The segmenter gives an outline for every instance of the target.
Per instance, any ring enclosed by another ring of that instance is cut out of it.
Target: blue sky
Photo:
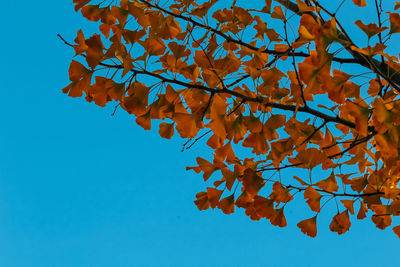
[[[112,118],[112,105],[104,109],[79,99],[72,99],[61,93],[61,89],[68,84],[68,67],[74,52],[55,37],[59,32],[68,40],[73,40],[78,29],[82,28],[87,32],[95,31],[94,24],[87,22],[73,10],[72,1],[3,1],[3,23],[0,47],[3,52],[0,73],[2,99],[0,109],[0,266],[10,267],[119,266],[297,266],[398,266],[392,257],[398,254],[399,240],[390,229],[381,232],[369,219],[359,222],[352,219],[351,231],[341,236],[329,231],[329,216],[318,221],[318,236],[314,240],[302,234],[296,225],[299,220],[310,217],[302,199],[287,208],[288,227],[283,229],[271,226],[268,221],[253,222],[240,210],[230,216],[211,210],[200,212],[193,203],[194,195],[206,188],[201,176],[185,170],[185,166],[193,166],[197,155],[207,156],[207,151],[200,145],[184,153],[180,152],[184,140],[177,138],[168,141],[159,137],[157,131],[145,131],[134,123],[134,118],[120,111]]]

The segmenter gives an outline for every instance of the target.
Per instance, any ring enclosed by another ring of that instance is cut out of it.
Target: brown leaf
[[[338,184],[337,186],[337,181],[336,181],[334,173],[332,173],[328,178],[317,182],[315,185],[324,190],[330,192],[334,192],[338,190],[339,188]]]
[[[317,229],[316,220],[317,216],[314,216],[314,217],[304,220],[298,223],[297,225],[301,230],[303,233],[311,237],[316,237],[317,233]]]
[[[196,200],[194,202],[200,211],[201,210],[205,210],[209,208],[210,206],[210,204],[208,200],[208,196],[207,192],[200,192],[196,194]]]
[[[323,196],[319,194],[318,191],[311,186],[308,186],[304,192],[304,198],[307,199],[306,203],[308,204],[311,210],[316,212],[320,212],[320,201],[322,197]]]
[[[344,233],[348,231],[350,229],[351,223],[349,219],[348,211],[346,210],[341,213],[339,213],[333,217],[333,218],[329,227],[332,232],[337,232],[339,235]]]
[[[207,190],[208,200],[210,204],[211,208],[213,208],[213,209],[218,206],[217,205],[223,192],[223,190],[219,190],[214,188],[208,187],[207,186]]]
[[[234,212],[235,202],[234,198],[234,194],[232,194],[232,195],[222,199],[223,200],[220,200],[217,206],[220,209],[226,214],[230,214]]]
[[[243,185],[246,191],[250,194],[256,195],[261,188],[265,185],[265,181],[253,170],[249,168],[245,170],[242,180],[243,180]]]

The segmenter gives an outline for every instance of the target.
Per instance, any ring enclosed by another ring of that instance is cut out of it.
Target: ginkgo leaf
[[[243,182],[242,182],[244,187],[248,193],[256,195],[260,189],[265,185],[265,181],[253,170],[249,168],[245,170],[245,171],[242,178]]]
[[[327,178],[323,180],[318,181],[315,185],[322,189],[327,191],[330,192],[334,192],[338,190],[339,188],[338,184],[337,186],[337,181],[336,181],[334,173],[330,173],[332,174]]]
[[[86,40],[86,44],[88,47],[86,50],[86,60],[88,64],[92,69],[96,67],[101,61],[104,54],[103,53],[103,43],[102,43],[100,35],[96,34]]]
[[[78,55],[79,55],[86,51],[88,49],[88,45],[86,43],[84,35],[82,30],[80,30],[77,32],[77,36],[74,42],[78,44],[73,46],[77,56]]]
[[[374,23],[367,24],[367,25],[362,22],[361,20],[357,20],[355,23],[357,26],[367,34],[368,38],[370,38],[377,34],[382,32],[387,29],[389,28],[387,27],[379,27]]]
[[[307,183],[302,180],[302,179],[296,176],[293,176],[293,179],[297,180],[301,185],[309,185]]]
[[[257,213],[262,217],[269,219],[274,215],[274,202],[272,199],[268,199],[258,195],[254,196],[254,207]]]
[[[304,199],[307,199],[306,203],[308,204],[311,210],[316,212],[320,212],[320,201],[322,197],[323,196],[319,194],[318,191],[311,186],[309,186],[305,189],[304,194]]]
[[[311,237],[316,237],[317,233],[317,227],[316,222],[317,216],[314,216],[314,217],[304,220],[298,223],[297,225],[301,230],[303,233]]]
[[[196,160],[198,164],[198,167],[188,167],[185,169],[189,170],[191,169],[195,171],[196,173],[203,172],[203,178],[206,182],[209,178],[218,168],[208,161],[198,156]]]
[[[271,12],[271,8],[272,0],[265,0],[265,5],[263,9],[261,10],[264,12],[269,13]]]
[[[73,0],[73,2],[75,5],[75,11],[77,11],[83,7],[84,6],[92,0]]]
[[[346,208],[349,210],[350,214],[354,215],[355,214],[354,211],[354,201],[350,200],[340,200],[341,202],[345,207]]]
[[[331,231],[336,232],[340,235],[346,232],[350,229],[351,224],[347,210],[344,211],[334,216],[329,227]]]
[[[305,164],[306,167],[311,169],[322,163],[325,157],[323,153],[319,150],[315,148],[310,148],[306,150],[304,150],[302,151],[297,154],[296,159]]]
[[[399,33],[400,31],[400,14],[396,13],[389,13],[390,29],[390,33]]]
[[[367,6],[366,0],[352,0],[354,4],[360,7],[363,7]]]
[[[245,208],[245,209],[254,202],[253,197],[254,196],[250,194],[245,190],[243,190],[241,195],[237,198],[235,204],[236,206],[241,208]]]
[[[235,203],[234,194],[233,194],[229,196],[224,198],[219,201],[217,207],[222,210],[225,214],[230,214],[234,212]]]
[[[243,147],[248,147],[253,148],[252,152],[258,155],[267,153],[269,146],[263,133],[252,133],[247,136],[247,137],[243,142]]]
[[[273,185],[273,191],[270,195],[269,197],[274,200],[278,204],[282,202],[286,203],[292,200],[293,198],[293,197],[290,193],[289,189],[283,187],[281,183],[277,181]]]
[[[223,190],[219,190],[214,188],[208,187],[207,186],[207,190],[208,200],[210,204],[211,208],[213,208],[213,209],[218,206],[217,205],[223,192]]]
[[[80,80],[85,76],[91,73],[92,72],[87,69],[80,63],[74,60],[72,60],[69,70],[69,77],[70,81],[75,81],[75,82]]]
[[[400,239],[400,225],[398,226],[393,227],[393,231]]]
[[[366,218],[366,213],[368,210],[363,201],[362,202],[361,200],[360,207],[359,211],[357,215],[357,219],[363,220],[362,219]]]
[[[196,194],[196,200],[194,202],[200,211],[201,210],[205,210],[209,208],[210,206],[209,199],[208,201],[208,196],[207,192],[200,192]]]
[[[143,115],[136,118],[136,123],[142,127],[146,130],[150,130],[151,129],[151,125],[150,112],[147,112],[147,113]]]
[[[148,38],[143,42],[139,41],[143,46],[148,54],[153,56],[162,55],[165,51],[166,50],[166,46],[164,42],[160,39],[156,39]]]
[[[236,174],[227,168],[223,168],[222,170],[221,168],[221,172],[225,180],[226,186],[227,189],[230,190],[232,189],[233,185],[236,180]]]
[[[173,118],[176,123],[176,129],[182,138],[192,138],[196,136],[198,131],[197,125],[194,116],[189,114],[179,113],[175,113]]]
[[[271,15],[272,18],[280,19],[281,20],[285,19],[285,17],[282,9],[281,6],[277,5],[278,6],[275,6]]]
[[[279,209],[275,209],[273,214],[270,219],[271,224],[275,226],[284,227],[288,226],[287,225],[286,219],[284,215],[284,207],[283,207]]]
[[[160,123],[159,128],[159,132],[160,136],[167,139],[171,139],[174,133],[174,123],[168,123],[162,122],[164,123]]]
[[[392,221],[392,219],[390,215],[390,210],[388,206],[387,205],[375,204],[370,206],[372,207],[371,208],[375,213],[371,218],[374,223],[375,223],[376,227],[383,230],[384,229],[391,225]]]

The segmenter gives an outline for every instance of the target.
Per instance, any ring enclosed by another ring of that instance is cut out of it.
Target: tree
[[[384,4],[382,0],[358,0],[333,2],[318,0],[261,0],[251,8],[238,6],[237,1],[220,1],[170,0],[165,2],[146,0],[97,1],[85,0],[73,0],[76,10],[89,20],[99,22],[99,33],[86,38],[82,30],[78,31],[74,45],[59,36],[67,45],[71,46],[82,61],[73,60],[68,71],[71,83],[62,91],[72,97],[81,97],[102,107],[112,100],[117,102],[115,109],[121,108],[136,117],[136,123],[147,130],[151,129],[153,120],[163,120],[158,124],[160,137],[170,139],[175,132],[186,141],[182,150],[188,149],[203,139],[213,151],[213,159],[197,158],[197,166],[187,168],[203,175],[209,185],[204,192],[197,193],[195,202],[199,210],[217,208],[228,214],[233,213],[236,207],[244,208],[246,214],[253,220],[268,219],[274,225],[283,227],[287,225],[283,210],[289,202],[302,196],[314,215],[296,224],[304,234],[315,237],[317,233],[317,217],[323,211],[334,211],[329,230],[342,234],[350,229],[350,217],[363,219],[370,215],[377,228],[384,229],[391,225],[393,216],[400,215],[400,139],[400,63],[393,42],[400,31],[400,2]],[[357,20],[345,26],[341,15],[343,8],[353,8],[358,13],[370,8],[375,15],[368,21]],[[400,237],[400,226],[394,226],[393,231]],[[297,176],[292,176],[288,170],[296,170]]]

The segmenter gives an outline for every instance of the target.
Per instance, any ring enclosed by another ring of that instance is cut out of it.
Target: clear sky
[[[329,231],[329,216],[318,221],[318,236],[314,240],[302,234],[296,225],[299,220],[310,217],[303,200],[287,207],[288,228],[279,229],[265,220],[253,222],[240,210],[231,215],[225,215],[218,210],[198,211],[193,202],[195,193],[206,189],[201,175],[186,171],[184,167],[195,165],[196,154],[208,157],[200,144],[184,154],[180,152],[183,141],[178,138],[168,141],[159,137],[156,131],[145,131],[134,123],[134,118],[121,111],[111,117],[112,105],[105,109],[85,102],[83,98],[74,100],[61,93],[61,89],[68,84],[68,67],[74,52],[56,38],[58,32],[71,42],[80,28],[89,33],[95,29],[93,24],[86,21],[73,10],[72,0],[44,1],[2,1],[2,16],[0,80],[1,103],[0,114],[0,267],[133,266],[346,266],[398,266],[397,258],[400,241],[390,229],[381,232],[368,218],[358,223],[353,217],[350,232],[340,236]]]

